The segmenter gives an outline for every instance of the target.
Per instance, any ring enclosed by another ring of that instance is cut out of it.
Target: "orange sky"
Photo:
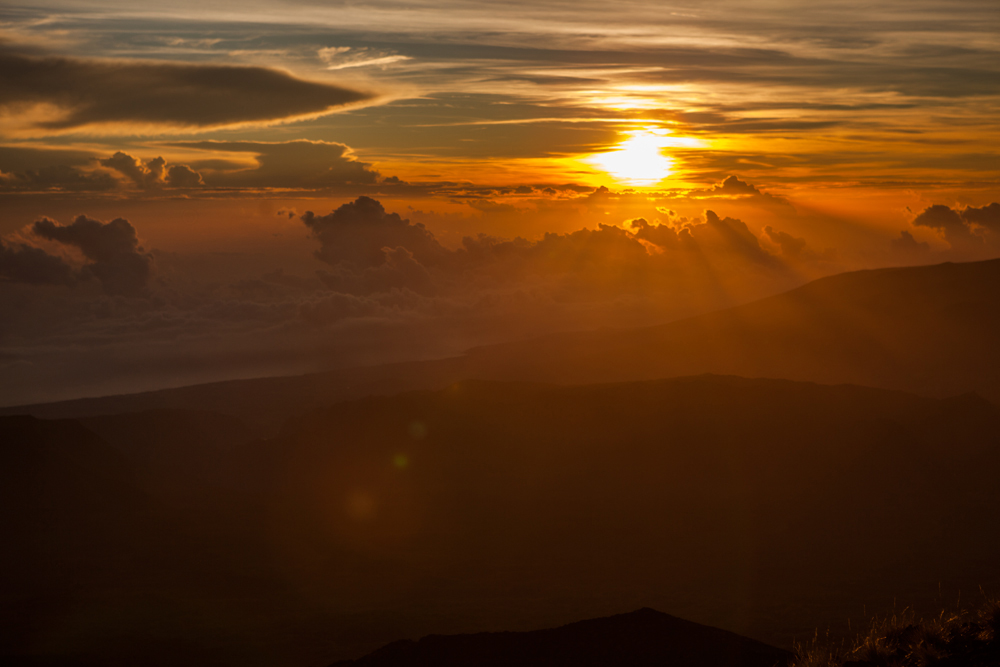
[[[159,4],[113,0],[53,1],[0,8],[0,310],[0,367],[21,383],[0,398],[13,402],[460,352],[471,345],[554,330],[651,324],[764,296],[831,273],[882,266],[979,259],[1000,256],[999,25],[990,3],[840,0],[836,4],[624,1],[609,16],[606,4],[588,1],[485,4],[468,0],[317,3],[306,0]]]

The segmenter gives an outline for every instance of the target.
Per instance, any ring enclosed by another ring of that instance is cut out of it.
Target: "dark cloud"
[[[173,188],[190,188],[202,186],[203,182],[202,175],[187,165],[169,164],[160,156],[144,162],[120,150],[110,157],[101,159],[89,156],[84,159],[76,159],[74,162],[98,166],[87,169],[71,164],[55,164],[29,169],[0,172],[0,189],[16,191],[60,190],[71,191],[106,191],[121,187],[122,181],[114,175],[115,171],[126,178],[127,182],[142,190],[155,190],[166,187]],[[36,163],[42,159],[72,158],[77,154],[67,151],[22,151],[13,153],[14,162]]]
[[[0,171],[9,172],[15,172],[27,170],[36,170],[54,165],[87,166],[93,162],[93,154],[88,151],[65,149],[39,148],[23,146],[0,146]]]
[[[348,185],[375,185],[381,176],[370,164],[356,160],[350,153],[350,148],[341,143],[299,140],[273,143],[244,141],[226,142],[220,141],[180,142],[171,144],[178,147],[220,152],[254,153],[258,164],[257,168],[222,172],[204,176],[205,183],[210,186],[229,187],[264,187],[320,189]]]
[[[67,285],[74,282],[75,276],[72,267],[61,258],[50,254],[39,248],[22,243],[6,244],[0,239],[0,279],[12,282],[35,284],[44,284]]]
[[[9,173],[0,173],[0,189],[18,191],[54,190],[61,191],[108,191],[118,187],[118,182],[110,173],[103,171],[85,171],[76,167],[67,165],[53,165],[44,167]]]
[[[201,174],[186,165],[171,165],[167,170],[165,181],[168,186],[179,188],[191,188],[203,185],[203,179]]]
[[[83,272],[91,274],[99,280],[106,291],[111,294],[136,295],[144,291],[151,272],[151,259],[139,245],[135,229],[128,220],[118,218],[106,223],[80,215],[70,225],[63,225],[46,218],[36,221],[30,231],[39,238],[78,248],[90,262],[83,267]]]
[[[689,244],[694,244],[693,237],[689,229],[666,224],[650,224],[645,218],[637,218],[629,222],[629,226],[633,229],[635,238],[651,243],[663,249],[678,249],[683,241]]]
[[[899,238],[891,240],[891,247],[897,252],[909,254],[920,254],[927,253],[931,250],[929,244],[925,242],[918,242],[908,230],[901,230]]]
[[[696,241],[707,236],[717,246],[718,240],[710,238],[714,233],[725,247],[753,261],[765,264],[774,264],[774,258],[761,247],[758,239],[749,229],[743,221],[729,217],[721,218],[712,211],[706,211],[706,222],[704,226],[698,225],[691,227]]]
[[[120,151],[109,158],[103,159],[98,162],[103,166],[115,170],[124,175],[141,188],[147,188],[160,184],[163,171],[164,162],[162,158],[151,160],[145,165],[135,158]]]
[[[783,231],[775,231],[770,225],[764,226],[764,232],[770,240],[781,248],[782,255],[789,258],[795,258],[800,256],[805,249],[807,244],[805,239],[795,237]]]
[[[522,289],[545,292],[556,298],[578,301],[608,298],[612,294],[634,294],[641,299],[686,279],[685,273],[714,265],[717,276],[736,277],[739,272],[749,269],[773,273],[777,280],[783,275],[783,263],[767,251],[743,221],[706,211],[704,220],[673,219],[670,224],[651,224],[642,218],[631,221],[627,230],[615,225],[598,224],[596,229],[582,229],[568,233],[547,233],[534,242],[523,238],[506,239],[484,234],[463,238],[460,249],[446,249],[425,227],[388,212],[375,199],[361,197],[322,217],[308,211],[300,217],[321,244],[315,255],[334,268],[319,273],[324,285],[337,292],[365,295],[403,289],[425,296],[450,297]]]
[[[996,240],[991,235],[1000,232],[1000,203],[995,202],[979,208],[970,206],[956,209],[940,204],[931,205],[917,215],[912,222],[913,226],[930,228],[940,232],[952,247],[958,249],[984,245],[987,239]]]
[[[969,231],[965,222],[958,212],[945,205],[935,204],[927,208],[916,216],[912,224],[916,226],[921,226],[931,228],[943,232],[949,242],[960,238],[964,239],[969,237]]]
[[[715,185],[710,188],[690,191],[686,196],[699,199],[712,198],[736,198],[765,207],[777,207],[792,208],[791,204],[786,199],[765,192],[734,175],[729,175],[722,182]]]
[[[446,259],[449,253],[422,224],[412,224],[395,213],[387,213],[381,203],[368,197],[360,197],[355,201],[344,205],[327,215],[319,217],[309,210],[299,217],[312,232],[322,246],[315,252],[318,259],[333,265],[345,263],[362,269],[381,266],[389,260],[389,254],[384,249],[405,248],[413,258],[425,265],[437,264]]]
[[[369,99],[369,94],[333,85],[301,80],[281,71],[260,67],[195,65],[179,63],[93,60],[59,57],[33,57],[8,51],[0,52],[0,107],[10,113],[28,111],[35,104],[53,105],[64,113],[60,119],[35,121],[31,126],[46,130],[67,130],[93,125],[129,124],[186,127],[213,127],[249,122],[265,122],[326,112],[340,106]]]
[[[153,158],[144,164],[136,158],[123,152],[119,151],[110,158],[99,160],[100,165],[117,171],[126,177],[141,189],[150,190],[166,186],[181,188],[199,187],[203,182],[201,175],[186,165],[168,165],[162,157]]]
[[[763,194],[758,188],[748,183],[741,180],[734,175],[730,175],[720,184],[713,186],[709,191],[712,193],[724,195],[756,195],[758,196]]]
[[[979,208],[970,206],[962,210],[960,214],[965,221],[995,232],[1000,232],[1000,203],[994,202],[990,204]]]

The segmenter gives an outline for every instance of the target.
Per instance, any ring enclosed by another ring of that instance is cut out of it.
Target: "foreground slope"
[[[48,418],[76,417],[159,408],[205,409],[230,414],[273,431],[284,419],[333,402],[359,396],[444,387],[467,378],[579,383],[639,380],[707,373],[780,378],[827,383],[850,383],[903,390],[941,397],[973,391],[1000,402],[1000,345],[1000,259],[982,262],[860,271],[821,279],[787,293],[741,306],[656,327],[556,335],[514,343],[478,348],[459,358],[350,369],[304,376],[226,382],[141,394],[2,409],[0,414],[32,414]]]
[[[648,606],[781,646],[867,611],[890,608],[894,598],[930,602],[941,592],[998,586],[1000,499],[1000,414],[995,406],[974,395],[937,399],[878,389],[711,376],[584,387],[473,381],[446,388],[344,402],[293,420],[275,437],[234,444],[210,454],[221,473],[181,502],[157,490],[182,467],[170,456],[136,459],[148,473],[130,474],[93,432],[63,421],[62,448],[41,447],[56,480],[77,469],[75,486],[27,530],[12,512],[4,534],[28,537],[42,552],[9,552],[0,577],[7,590],[32,591],[17,582],[46,581],[45,595],[35,599],[30,623],[11,625],[0,646],[0,656],[66,657],[103,665],[225,665],[322,664],[367,653],[393,640],[430,634],[537,629]],[[93,422],[119,446],[130,448],[164,418],[156,413]],[[106,520],[108,501],[126,510],[107,537],[89,545],[83,561],[60,545]],[[0,443],[14,451],[33,451],[14,418],[0,419]],[[32,507],[48,476],[30,476],[7,507]],[[191,416],[191,442],[214,440],[226,421]],[[185,442],[176,453],[198,459]],[[171,474],[157,476],[157,461]]]
[[[480,667],[648,667],[667,665],[678,667],[785,667],[793,657],[791,653],[726,631],[690,622],[644,607],[636,612],[577,622],[557,628],[525,632],[500,632],[445,636],[432,634],[417,641],[404,640],[392,643],[362,658],[335,663],[334,667],[466,667],[472,665]]]

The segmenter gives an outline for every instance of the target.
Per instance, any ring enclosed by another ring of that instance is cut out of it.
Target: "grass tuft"
[[[907,609],[889,616],[873,619],[870,629],[850,645],[846,644],[837,645],[821,639],[818,635],[810,642],[794,646],[797,657],[794,667],[1000,667],[1000,600],[990,598],[977,608],[951,612],[943,611],[935,618],[927,619],[918,618],[912,610]]]

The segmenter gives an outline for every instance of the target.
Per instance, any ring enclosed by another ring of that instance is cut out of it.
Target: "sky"
[[[1000,15],[993,1],[677,2],[563,2],[222,0],[42,2],[0,5],[0,374],[0,405],[25,403],[458,354],[469,347],[567,330],[651,325],[763,297],[839,271],[1000,257]]]

